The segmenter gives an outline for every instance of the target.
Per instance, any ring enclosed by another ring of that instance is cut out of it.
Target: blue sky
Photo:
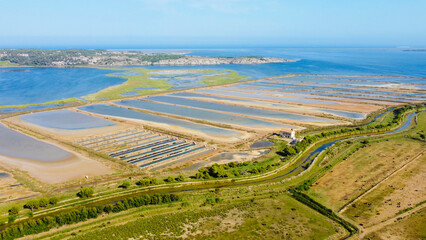
[[[213,47],[394,47],[400,46],[426,47],[426,0],[240,0],[56,0],[1,0],[0,5],[0,48],[9,47],[93,47],[106,48],[190,48]]]

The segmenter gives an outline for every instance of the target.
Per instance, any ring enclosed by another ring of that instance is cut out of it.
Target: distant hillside
[[[189,65],[206,65],[229,64],[258,64],[267,63],[290,62],[297,61],[283,58],[259,57],[255,56],[230,58],[228,57],[208,57],[188,56],[180,54],[159,54],[145,53],[137,51],[121,51],[99,50],[70,49],[60,50],[23,49],[2,49],[0,52],[0,61],[10,62],[12,64],[16,64],[26,66],[50,66],[54,67],[67,66],[103,66],[146,65],[169,66],[178,65],[182,66]]]

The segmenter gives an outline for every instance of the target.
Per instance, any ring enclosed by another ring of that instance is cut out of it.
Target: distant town
[[[69,49],[59,50],[27,49],[4,49],[0,51],[0,61],[2,65],[39,66],[59,67],[74,66],[127,66],[131,65],[146,66],[152,65],[159,66],[178,66],[201,65],[239,64],[253,64],[276,63],[291,62],[298,61],[284,58],[264,57],[253,56],[239,57],[213,57],[189,56],[181,54],[167,53],[146,53],[139,51],[124,51],[102,50]]]

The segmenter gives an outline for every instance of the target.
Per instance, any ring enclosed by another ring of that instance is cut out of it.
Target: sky
[[[417,47],[426,47],[426,0],[244,0],[60,0],[0,0],[0,48],[18,48],[22,47],[43,48],[210,48],[260,47]]]

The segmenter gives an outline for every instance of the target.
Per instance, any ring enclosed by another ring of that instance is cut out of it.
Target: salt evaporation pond
[[[146,97],[145,99],[159,102],[175,104],[212,110],[225,112],[236,113],[244,115],[248,115],[266,118],[280,119],[281,120],[287,119],[299,121],[312,122],[336,122],[335,120],[323,118],[301,115],[269,110],[260,109],[240,106],[230,105],[211,102],[200,101],[196,100],[177,97],[171,96],[166,96],[158,96]]]
[[[294,126],[286,125],[240,116],[210,111],[178,106],[160,103],[137,100],[124,100],[115,103],[122,105],[133,107],[147,110],[156,112],[160,112],[174,115],[199,119],[221,123],[241,125],[251,127],[268,127],[279,128],[286,127],[297,128]]]
[[[279,104],[268,102],[252,100],[245,99],[241,99],[228,97],[224,97],[212,95],[208,95],[190,92],[177,92],[179,93],[174,93],[168,94],[172,96],[199,98],[204,98],[218,100],[222,100],[235,102],[250,103],[254,103],[264,105],[280,107],[289,107],[289,105],[283,104]]]
[[[208,135],[217,136],[225,136],[223,137],[232,136],[237,136],[238,132],[226,129],[186,121],[165,117],[147,113],[145,113],[125,108],[103,104],[95,104],[97,105],[92,105],[80,107],[79,109],[85,111],[99,114],[119,117],[130,118],[159,123],[173,125],[197,131],[199,131]]]
[[[347,118],[358,119],[362,119],[366,117],[366,114],[362,113],[351,112],[345,111],[335,110],[329,109],[325,109],[317,108],[319,109],[314,109],[318,111],[319,111],[333,114],[339,116]]]
[[[266,141],[260,141],[255,143],[250,146],[250,148],[260,148],[269,147],[273,146],[273,143],[269,141],[265,140]]]
[[[229,96],[249,98],[256,99],[266,100],[281,101],[291,102],[302,103],[312,103],[330,105],[335,105],[339,104],[337,102],[327,101],[308,99],[301,98],[285,97],[280,97],[272,96],[264,94],[260,94],[253,92],[246,92],[232,91],[232,89],[221,89],[216,88],[212,89],[203,89],[197,90],[194,92],[201,93],[216,94],[220,95]]]
[[[60,110],[56,111],[40,112],[22,116],[19,118],[31,123],[39,125],[44,127],[60,129],[69,130],[73,130],[95,128],[111,126],[117,125],[113,122],[108,120],[69,110]]]
[[[345,92],[343,93],[340,91],[317,89],[304,89],[304,92],[296,91],[292,93],[288,93],[288,91],[292,91],[294,89],[301,89],[301,87],[290,87],[282,86],[274,85],[276,86],[269,85],[271,86],[264,86],[267,84],[252,84],[246,83],[238,85],[238,86],[256,90],[259,91],[258,89],[269,91],[278,92],[282,92],[289,95],[307,95],[303,93],[316,95],[335,97],[355,98],[368,99],[372,99],[383,100],[385,97],[387,100],[410,101],[405,98],[411,98],[411,100],[424,100],[416,97],[406,97],[398,96],[382,95],[378,93],[371,93],[349,92]]]
[[[339,94],[349,94],[368,95],[370,99],[378,96],[388,98],[393,98],[419,100],[425,100],[425,96],[422,96],[422,94],[414,94],[402,93],[386,91],[373,90],[361,89],[355,89],[347,87],[345,88],[332,87],[328,86],[308,85],[289,84],[262,82],[254,82],[250,83],[245,83],[241,85],[243,86],[254,87],[264,89],[282,89],[286,91],[290,91],[294,89],[307,91],[316,94],[319,92],[327,92],[336,93],[331,95],[340,96],[344,96]]]
[[[0,124],[0,155],[2,155],[17,158],[22,158],[27,159],[47,162],[51,162],[60,160],[71,157],[72,154],[53,145],[40,141],[18,132],[7,128]]]

